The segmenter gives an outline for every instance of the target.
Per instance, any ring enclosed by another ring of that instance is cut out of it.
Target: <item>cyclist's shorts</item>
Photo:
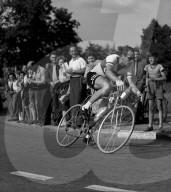
[[[88,72],[87,75],[87,83],[91,88],[95,89],[94,84],[95,84],[95,80],[101,75],[96,74],[98,73],[92,72]]]

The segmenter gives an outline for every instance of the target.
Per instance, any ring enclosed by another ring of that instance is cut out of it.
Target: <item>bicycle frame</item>
[[[99,121],[103,119],[106,114],[110,111],[113,110],[112,118],[113,118],[114,112],[117,107],[119,104],[118,105],[120,97],[120,96],[122,92],[121,91],[117,91],[111,94],[112,95],[117,95],[116,99],[114,103],[115,104],[110,107],[109,105],[110,101],[108,104],[108,108],[103,115],[104,116],[102,116],[95,122],[89,127],[89,129],[93,129],[91,128],[94,127]],[[110,98],[112,96],[109,96],[109,100]]]

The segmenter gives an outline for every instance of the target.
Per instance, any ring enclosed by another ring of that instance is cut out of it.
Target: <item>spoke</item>
[[[116,132],[112,133],[112,135],[109,140],[105,148],[105,151],[107,149],[108,145],[109,145],[111,140],[115,133]],[[115,138],[114,141],[113,143],[115,143]]]
[[[67,133],[61,142],[63,145],[63,142],[68,135],[67,136]],[[64,144],[65,144],[65,143],[64,142]]]

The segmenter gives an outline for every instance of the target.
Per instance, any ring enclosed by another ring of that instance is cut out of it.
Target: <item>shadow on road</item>
[[[75,143],[68,147],[60,147],[57,142],[56,139],[56,132],[48,129],[49,128],[45,128],[44,131],[44,143],[49,153],[54,156],[60,158],[70,158],[78,155],[85,149],[86,145],[86,144],[82,142],[82,138],[78,139]]]
[[[153,141],[131,141],[130,145],[129,143],[130,152],[135,156],[139,158],[145,159],[149,159],[160,158],[166,156],[171,155],[171,142],[169,141],[159,140],[155,140]]]
[[[1,160],[0,167],[0,171],[13,171],[15,170],[10,161],[8,157],[8,155],[6,151],[5,142],[4,135],[5,123],[4,118],[6,118],[8,110],[6,109],[8,108],[2,108],[0,111],[0,121],[1,119],[0,124],[0,152]]]

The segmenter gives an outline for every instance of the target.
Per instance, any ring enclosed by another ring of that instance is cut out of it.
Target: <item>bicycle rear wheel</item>
[[[101,124],[97,134],[97,144],[99,149],[104,153],[113,153],[117,151],[123,147],[129,139],[134,129],[135,119],[134,113],[132,109],[130,107],[126,106],[123,105],[118,107],[114,110],[111,111],[106,115]]]
[[[66,113],[62,118],[57,128],[56,137],[57,141],[60,146],[65,147],[72,145],[79,137],[81,137],[85,128],[85,124],[86,122],[83,114],[82,113],[82,105],[78,104],[73,106],[66,112]]]

